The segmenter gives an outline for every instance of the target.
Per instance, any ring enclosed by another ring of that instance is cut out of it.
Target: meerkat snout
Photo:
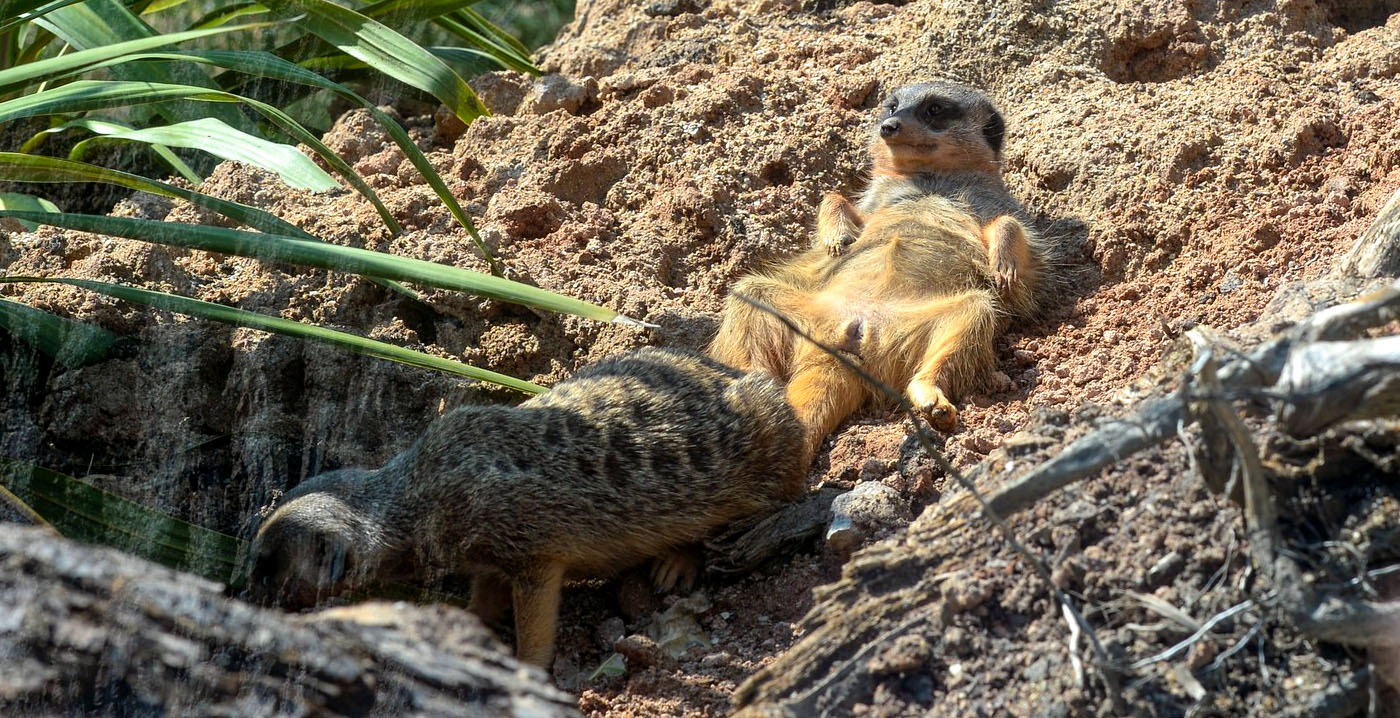
[[[898,134],[901,128],[901,123],[899,119],[894,117],[884,120],[881,124],[879,130],[881,137],[888,139]]]

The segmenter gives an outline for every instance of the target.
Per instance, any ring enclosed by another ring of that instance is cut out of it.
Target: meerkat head
[[[932,82],[902,86],[894,91],[881,103],[879,120],[874,128],[871,149],[874,163],[873,174],[898,176],[957,171],[977,171],[999,175],[999,164],[1005,129],[1004,120],[989,98],[979,91],[949,82]]]
[[[376,472],[355,469],[331,472],[312,478],[288,493],[283,502],[261,525],[252,544],[248,586],[249,596],[254,602],[300,608],[366,585],[378,577],[392,550],[385,539],[383,511],[377,511],[373,482]]]

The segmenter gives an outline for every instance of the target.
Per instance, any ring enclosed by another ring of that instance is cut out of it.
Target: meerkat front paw
[[[823,247],[830,256],[836,257],[842,255],[860,232],[864,221],[854,206],[841,194],[829,191],[823,198],[819,208],[815,244]]]
[[[1006,293],[1016,286],[1019,279],[1019,266],[1014,256],[1002,254],[997,256],[993,265],[993,270],[998,290]]]
[[[845,253],[846,249],[854,240],[854,236],[846,232],[842,226],[824,227],[819,230],[817,238],[817,243],[826,250],[827,254],[832,257],[838,257]]]
[[[946,433],[954,431],[957,424],[957,409],[940,388],[933,384],[915,379],[909,386],[908,395],[916,411],[920,412],[936,430]]]

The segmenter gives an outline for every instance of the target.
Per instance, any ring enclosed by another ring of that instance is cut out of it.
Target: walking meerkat
[[[455,409],[433,422],[413,445],[377,470],[350,469],[320,475],[293,489],[258,530],[251,552],[250,591],[252,598],[296,607],[383,580],[419,580],[451,575],[474,577],[470,609],[491,626],[513,605],[518,658],[547,668],[552,659],[561,586],[566,579],[606,576],[696,542],[734,520],[760,514],[804,493],[808,457],[803,454],[803,429],[786,400],[782,386],[764,372],[742,373],[695,352],[648,348],[586,367],[548,392],[514,406],[474,406]]]
[[[1047,293],[1046,261],[1051,248],[1031,229],[1028,216],[1006,189],[999,172],[1005,121],[986,94],[953,83],[934,82],[900,87],[883,101],[870,145],[871,179],[857,206],[838,193],[828,193],[820,204],[815,241],[809,250],[771,269],[740,279],[731,292],[767,303],[817,339],[857,353],[866,369],[883,382],[904,388],[911,402],[940,430],[952,431],[958,414],[951,400],[981,382],[995,364],[993,338],[1009,317],[1034,315]],[[772,316],[731,296],[709,353],[717,359],[742,369],[761,368],[788,382],[788,397],[806,428],[808,450],[814,452],[828,433],[872,394],[856,374],[809,342],[798,342],[795,335]]]

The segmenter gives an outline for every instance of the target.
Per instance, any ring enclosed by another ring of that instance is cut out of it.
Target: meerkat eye
[[[940,104],[936,102],[929,102],[923,109],[922,114],[927,120],[931,120],[935,119],[944,113],[946,109]]]
[[[894,113],[898,108],[898,100],[894,98],[890,98],[885,105],[885,110],[889,113]]]

